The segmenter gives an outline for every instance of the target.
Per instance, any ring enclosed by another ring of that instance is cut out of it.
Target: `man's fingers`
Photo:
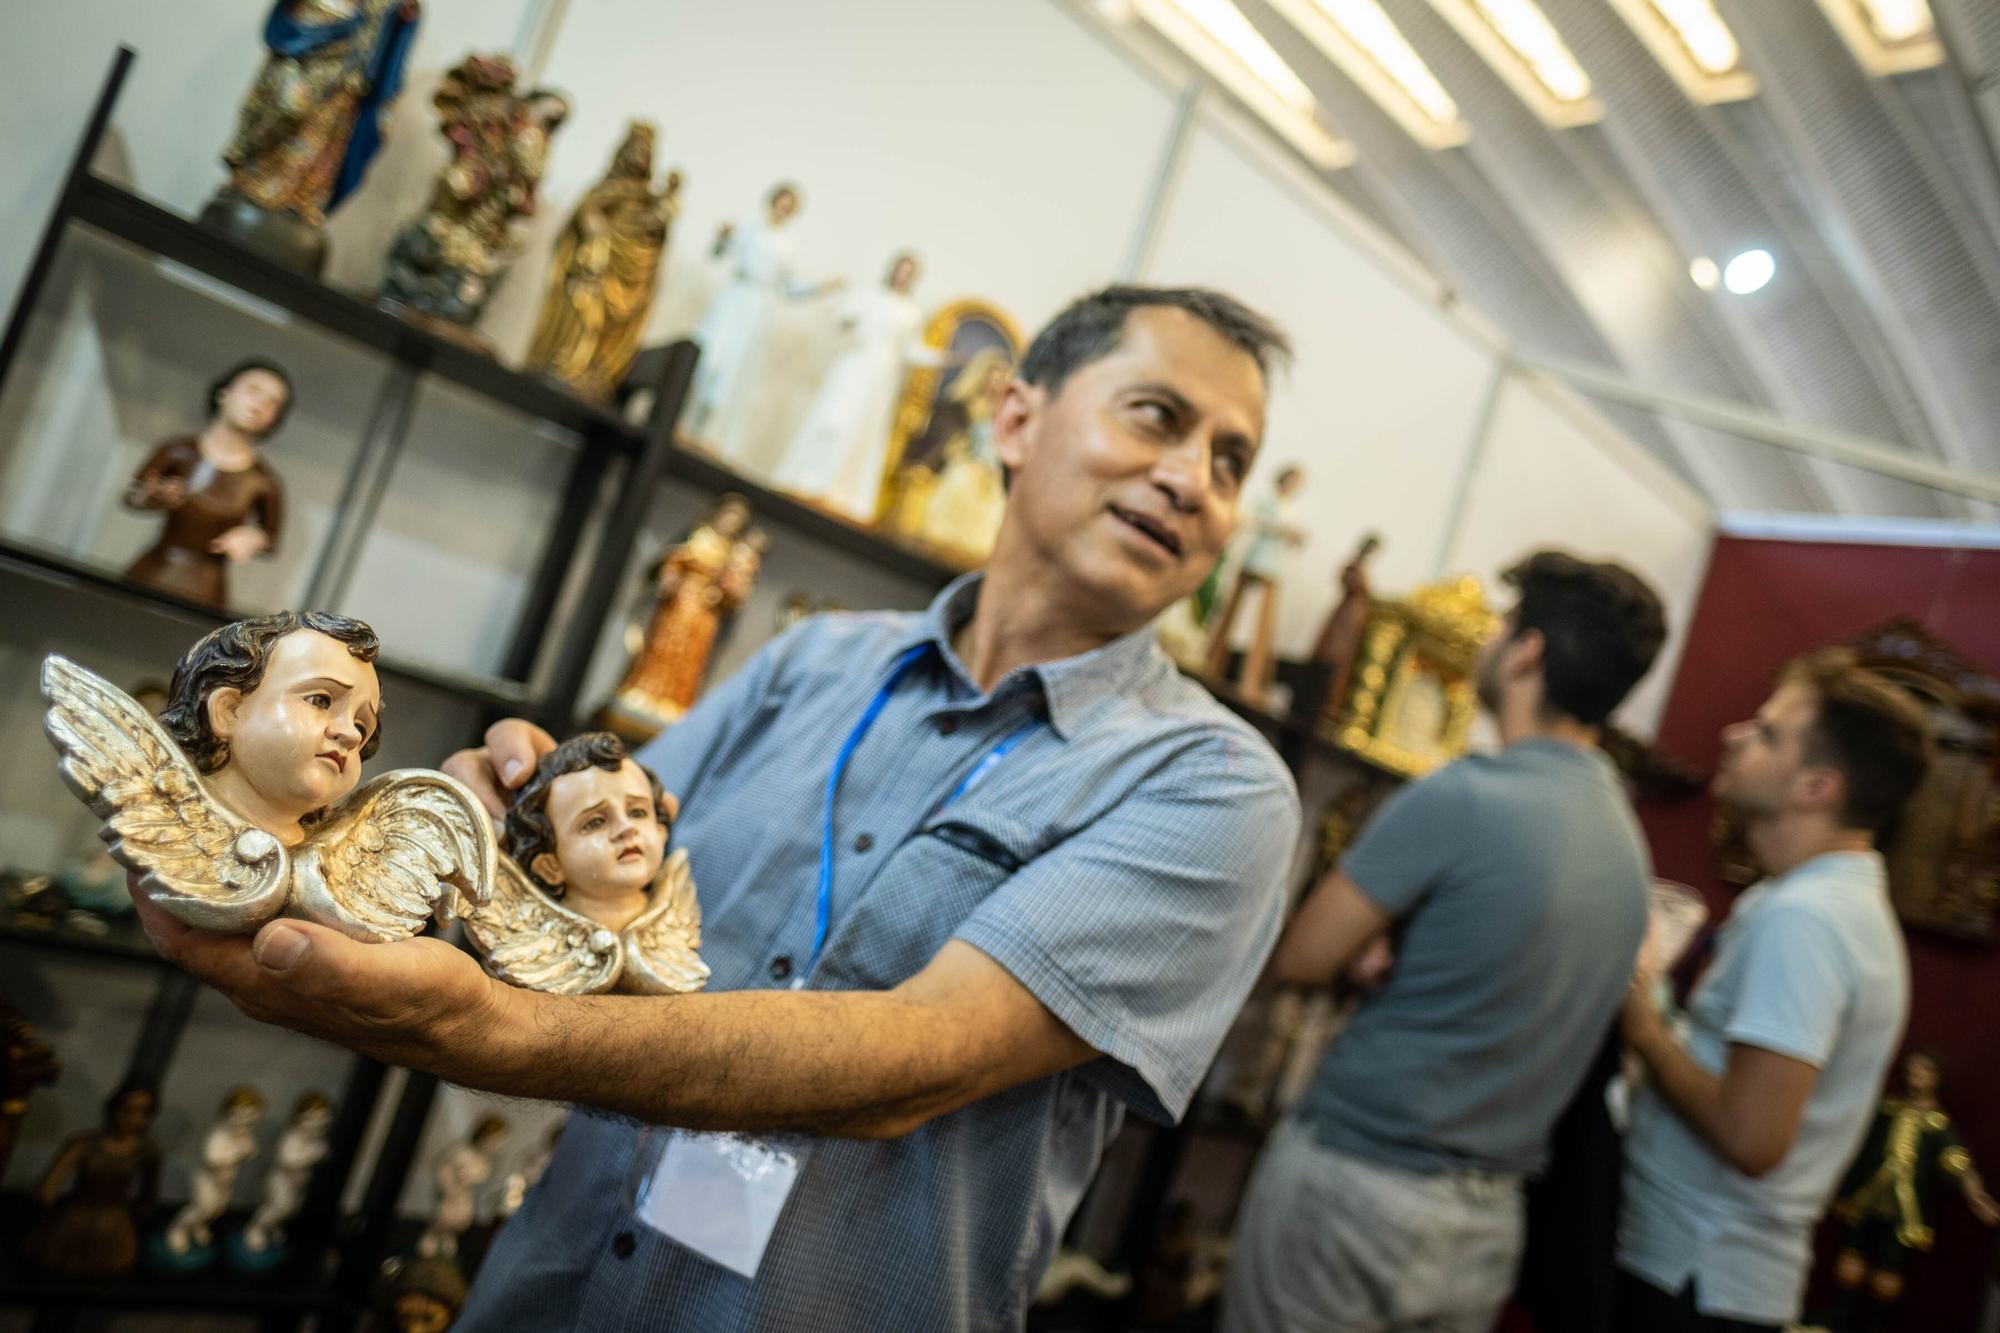
[[[541,756],[554,749],[557,743],[545,730],[521,719],[506,719],[492,725],[486,732],[486,749],[490,763],[503,788],[510,791],[519,787],[532,773]]]
[[[446,775],[459,781],[479,800],[490,816],[497,820],[506,816],[507,804],[485,748],[456,751],[442,763],[441,769]]]

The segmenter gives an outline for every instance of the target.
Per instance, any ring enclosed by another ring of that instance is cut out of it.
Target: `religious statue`
[[[200,1164],[191,1173],[190,1198],[148,1248],[148,1265],[167,1271],[192,1271],[206,1266],[214,1260],[212,1225],[229,1204],[238,1170],[257,1155],[256,1129],[265,1114],[266,1102],[262,1094],[250,1086],[239,1086],[229,1091],[202,1141]]]
[[[794,244],[788,227],[802,206],[798,187],[782,182],[768,193],[763,222],[729,231],[725,242],[728,277],[703,316],[693,337],[701,349],[683,416],[683,432],[690,441],[740,464],[747,450],[746,429],[751,401],[762,366],[769,325],[781,300],[806,300],[838,289],[838,280],[816,285],[801,283],[793,276]]]
[[[1308,719],[1323,718],[1330,723],[1337,723],[1347,698],[1373,598],[1365,564],[1381,546],[1381,536],[1372,532],[1366,534],[1340,572],[1341,598],[1327,618],[1313,651],[1312,662],[1322,679],[1318,682],[1317,697],[1306,711]]]
[[[923,315],[910,295],[921,269],[917,256],[905,250],[893,258],[882,288],[854,293],[844,301],[837,321],[844,345],[828,369],[774,476],[776,486],[816,501],[857,522],[872,523],[877,515],[899,391],[909,365],[941,366],[947,361],[943,352],[923,346],[918,337]]]
[[[105,1101],[103,1127],[67,1138],[37,1188],[36,1197],[45,1212],[22,1242],[22,1256],[33,1266],[59,1275],[84,1277],[105,1276],[128,1271],[138,1259],[138,1218],[151,1210],[157,1197],[160,1155],[150,1131],[159,1106],[157,1093],[150,1086],[127,1084]]]
[[[880,508],[880,525],[894,535],[926,546],[946,561],[970,567],[989,556],[1005,510],[1004,479],[993,447],[991,421],[1006,393],[1023,341],[1009,315],[984,300],[962,299],[939,308],[925,324],[921,346],[929,355],[913,358],[895,413]]]
[[[325,262],[325,217],[357,188],[379,147],[391,104],[398,94],[419,14],[418,0],[275,0],[262,35],[269,54],[240,111],[236,134],[222,155],[230,178],[202,213],[201,222],[277,262],[317,277]]]
[[[459,1240],[475,1219],[475,1191],[493,1175],[496,1156],[510,1134],[508,1121],[489,1114],[478,1121],[466,1141],[453,1147],[439,1159],[433,1175],[440,1196],[432,1222],[418,1239],[417,1252],[421,1258],[455,1258]]]
[[[1258,618],[1236,682],[1238,689],[1247,700],[1261,705],[1275,677],[1275,644],[1280,588],[1291,549],[1303,545],[1307,536],[1291,517],[1296,494],[1303,481],[1303,469],[1291,464],[1277,471],[1271,493],[1252,510],[1248,540],[1237,581],[1209,629],[1208,654],[1204,674],[1214,682],[1226,678],[1232,630],[1249,592],[1259,595]]]
[[[381,1299],[386,1327],[396,1333],[445,1333],[464,1304],[469,1288],[465,1277],[453,1260],[441,1257],[390,1260],[384,1267],[390,1275]]]
[[[198,436],[172,438],[160,444],[137,471],[123,500],[128,509],[165,512],[166,522],[157,540],[125,570],[126,579],[212,608],[226,605],[229,569],[273,550],[282,528],[285,494],[277,474],[263,461],[261,447],[288,414],[293,395],[288,375],[273,363],[251,359],[229,369],[208,388],[207,423]]]
[[[37,1088],[56,1082],[62,1066],[53,1051],[39,1039],[32,1025],[0,997],[0,1176],[4,1176],[28,1105],[28,1098]]]
[[[748,599],[766,538],[749,524],[750,508],[741,495],[725,495],[683,543],[662,559],[656,577],[657,599],[632,664],[604,714],[604,724],[629,740],[643,741],[679,719],[695,703],[724,620]]]
[[[604,179],[586,194],[557,241],[541,312],[526,361],[527,369],[546,371],[582,393],[609,398],[636,356],[655,292],[670,225],[680,207],[681,174],[669,171],[657,195],[651,185],[656,127],[634,120]]]
[[[45,730],[60,755],[59,772],[70,789],[107,823],[101,835],[154,902],[190,926],[248,934],[279,914],[320,922],[367,943],[400,939],[487,900],[497,855],[488,816],[471,792],[441,773],[411,769],[386,773],[359,787],[361,766],[380,745],[380,692],[373,666],[379,640],[365,623],[329,614],[282,612],[225,625],[204,637],[182,659],[172,678],[170,704],[160,722],[107,681],[55,654],[44,662]]]
[[[333,1118],[333,1105],[324,1093],[310,1090],[300,1097],[275,1147],[271,1166],[264,1179],[262,1199],[241,1232],[232,1235],[225,1246],[225,1256],[231,1267],[244,1272],[263,1272],[283,1265],[289,1257],[284,1228],[300,1211],[313,1170],[329,1155],[327,1137]]]
[[[498,1223],[503,1223],[517,1212],[524,1203],[527,1194],[540,1180],[552,1159],[567,1118],[556,1120],[543,1142],[518,1161],[514,1169],[503,1178],[495,1209]]]
[[[1948,1181],[1958,1189],[1975,1218],[1988,1227],[2000,1225],[2000,1206],[1990,1194],[1939,1103],[1940,1072],[1935,1057],[1919,1050],[1908,1055],[1903,1064],[1904,1096],[1884,1098],[1872,1128],[1837,1195],[1831,1214],[1846,1227],[1836,1270],[1839,1303],[1825,1323],[1833,1331],[1881,1327],[1903,1290],[1903,1270],[1911,1252],[1926,1252],[1933,1246],[1937,1187]],[[1870,1315],[1861,1308],[1870,1300],[1878,1307]]]
[[[516,93],[514,65],[506,56],[470,56],[446,74],[433,100],[452,159],[439,176],[426,212],[399,232],[389,252],[383,297],[407,308],[445,331],[461,333],[477,320],[516,247],[512,223],[535,212],[538,185],[546,167],[550,139],[567,117],[570,108],[564,96],[546,88]]]
[[[465,928],[490,974],[514,985],[563,994],[688,992],[701,988],[709,971],[699,958],[699,909],[686,850],[666,851],[678,804],[652,773],[632,760],[617,735],[595,731],[572,738],[541,758],[535,772],[513,797],[504,823],[504,856],[491,900],[465,918]]]

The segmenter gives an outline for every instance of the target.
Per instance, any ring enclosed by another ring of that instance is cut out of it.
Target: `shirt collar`
[[[1065,739],[1074,735],[1092,708],[1104,699],[1124,692],[1137,675],[1160,654],[1151,622],[1094,650],[1024,669],[1041,687],[1051,729]],[[957,578],[940,592],[909,632],[894,647],[896,657],[920,645],[933,647],[948,670],[975,695],[982,693],[952,649],[952,639],[973,615],[985,574],[975,571]]]

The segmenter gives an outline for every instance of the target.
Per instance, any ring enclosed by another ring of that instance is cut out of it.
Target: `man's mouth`
[[[1181,536],[1170,525],[1148,514],[1114,504],[1109,506],[1110,512],[1118,519],[1144,536],[1176,558],[1181,556],[1184,548]]]

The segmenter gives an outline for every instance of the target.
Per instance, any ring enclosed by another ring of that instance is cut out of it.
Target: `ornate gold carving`
[[[1347,700],[1335,702],[1340,722],[1321,721],[1322,734],[1380,766],[1408,776],[1421,776],[1463,751],[1477,708],[1473,674],[1481,644],[1498,628],[1498,618],[1485,604],[1481,583],[1470,575],[1418,588],[1406,599],[1378,599],[1371,608]]]

